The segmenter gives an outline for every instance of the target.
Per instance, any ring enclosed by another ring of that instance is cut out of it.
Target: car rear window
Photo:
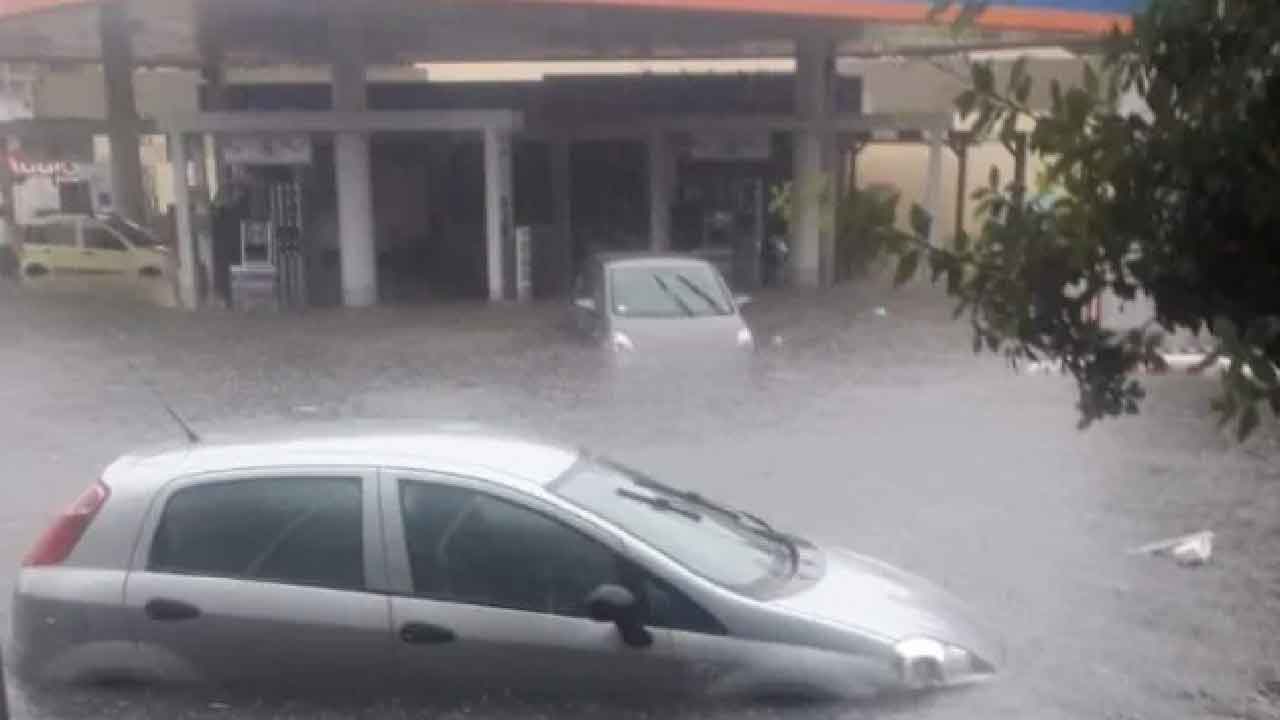
[[[354,589],[364,587],[361,509],[361,482],[359,478],[312,478],[292,477],[237,480],[200,485],[176,491],[168,500],[151,548],[148,566],[151,571],[255,579],[314,586]]]

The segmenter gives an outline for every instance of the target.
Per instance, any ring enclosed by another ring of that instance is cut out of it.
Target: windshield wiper
[[[637,485],[666,494],[692,504],[728,517],[752,532],[781,544],[786,548],[794,572],[798,570],[800,562],[799,547],[793,538],[775,529],[767,522],[758,516],[748,512],[737,510],[710,500],[695,491],[682,490],[644,476],[634,479]],[[620,494],[629,492],[624,489],[618,489]],[[662,500],[662,498],[653,498],[653,500]],[[638,496],[647,500],[646,496]],[[663,501],[670,505],[669,501]]]
[[[712,295],[692,281],[687,276],[678,273],[675,278],[688,288],[705,302],[713,309],[716,314],[724,315],[727,312]]]
[[[700,522],[702,518],[700,514],[678,506],[664,498],[644,495],[619,487],[616,491],[619,496],[648,505],[659,511],[672,512],[685,517],[696,522]]]
[[[678,293],[674,292],[660,276],[654,274],[653,278],[656,283],[665,294],[670,297],[687,317],[693,317],[695,314],[692,308],[680,297]]]

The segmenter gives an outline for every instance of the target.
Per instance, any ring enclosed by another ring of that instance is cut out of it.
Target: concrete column
[[[490,301],[502,300],[504,296],[505,272],[503,260],[506,248],[512,241],[513,201],[511,163],[511,140],[509,132],[492,127],[486,127],[483,134],[484,154],[487,281]]]
[[[106,110],[111,152],[112,190],[115,209],[122,215],[141,223],[147,221],[144,197],[138,130],[139,126],[133,82],[133,53],[127,11],[123,4],[114,0],[110,0],[99,4],[99,29],[105,85]]]
[[[804,39],[796,43],[795,103],[797,114],[805,126],[794,135],[794,172],[792,194],[791,242],[792,280],[797,285],[815,287],[830,275],[830,267],[824,268],[824,257],[829,267],[833,256],[834,204],[830,191],[829,174],[835,166],[835,148],[834,131],[830,118],[833,108],[834,44],[826,40]]]
[[[199,301],[197,286],[197,256],[195,236],[192,220],[192,201],[187,172],[189,156],[185,136],[179,132],[168,136],[168,152],[172,175],[175,204],[177,259],[177,279],[178,299],[182,308],[196,309]]]
[[[957,157],[957,172],[956,203],[954,225],[954,231],[956,238],[966,232],[966,222],[968,195],[968,136],[956,133],[952,141],[952,147]]]
[[[555,226],[556,227],[559,269],[556,275],[560,278],[556,290],[567,295],[572,292],[575,254],[574,250],[572,220],[572,191],[571,158],[572,141],[565,137],[556,137],[551,143],[551,168]]]
[[[198,134],[191,138],[191,146],[188,156],[192,171],[190,179],[192,183],[190,194],[192,229],[196,245],[197,263],[200,273],[200,285],[198,289],[202,301],[207,301],[213,293],[214,283],[212,224],[212,194],[209,186],[205,134]]]
[[[669,250],[671,245],[671,202],[675,177],[674,159],[667,135],[664,131],[659,130],[652,132],[648,139],[648,182],[650,214],[650,249],[657,252]]]
[[[929,213],[932,219],[930,224],[928,240],[931,246],[938,246],[941,221],[942,148],[943,133],[935,130],[928,133],[927,137],[929,144],[926,184],[923,195],[923,206]]]
[[[349,307],[362,307],[376,304],[378,297],[375,226],[373,212],[369,143],[368,135],[356,132],[340,132],[335,134],[335,176],[337,185],[340,269],[343,303]],[[333,106],[335,110],[359,112],[367,109],[366,66],[362,30],[357,17],[344,15],[334,21],[331,38],[334,57],[332,69]]]

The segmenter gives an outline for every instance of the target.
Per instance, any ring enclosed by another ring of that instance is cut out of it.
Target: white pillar
[[[111,153],[112,197],[115,211],[141,224],[147,220],[145,207],[139,141],[139,121],[136,108],[133,78],[133,53],[128,14],[123,4],[118,2],[102,2],[99,6],[99,31],[104,77],[107,122]]]
[[[188,150],[185,136],[179,132],[168,135],[168,153],[172,173],[176,227],[178,300],[182,308],[196,309],[198,305],[195,233],[193,229],[191,193],[188,181]]]
[[[378,294],[368,137],[361,133],[343,132],[335,136],[335,165],[338,202],[340,271],[343,304],[348,307],[364,307],[376,304]]]
[[[941,216],[941,202],[942,162],[943,156],[942,149],[943,135],[941,131],[934,130],[927,133],[929,145],[927,177],[923,197],[923,206],[929,212],[931,217],[930,230],[928,240],[931,246],[938,246],[939,242],[940,227],[942,223]]]
[[[366,134],[357,132],[340,132],[335,134],[335,174],[337,189],[340,269],[343,303],[349,307],[362,307],[376,304],[378,295],[375,227],[373,217],[369,140]],[[335,56],[332,65],[333,86],[334,110],[359,112],[367,109],[364,40],[357,16],[344,16],[335,20],[331,29]]]
[[[831,156],[835,153],[834,131],[830,119],[833,103],[834,45],[831,41],[807,39],[796,42],[795,104],[797,113],[804,125],[794,136],[794,171],[792,193],[791,243],[792,279],[797,285],[814,287],[820,285],[828,272],[824,272],[823,259],[832,255],[826,246],[833,242],[834,220],[834,200],[830,196],[828,173],[835,166]]]
[[[670,250],[671,211],[672,187],[674,181],[674,160],[666,133],[658,129],[650,135],[647,142],[648,152],[648,183],[650,214],[650,249],[656,252]]]
[[[485,190],[487,282],[490,301],[502,300],[505,295],[505,278],[504,257],[506,249],[512,240],[512,201],[511,147],[510,132],[493,127],[486,127],[483,134]]]

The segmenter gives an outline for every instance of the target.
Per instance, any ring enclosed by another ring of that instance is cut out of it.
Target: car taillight
[[[23,560],[23,565],[28,567],[37,566],[58,565],[68,557],[93,519],[109,497],[109,488],[99,480],[85,490],[54,522],[41,536]]]

